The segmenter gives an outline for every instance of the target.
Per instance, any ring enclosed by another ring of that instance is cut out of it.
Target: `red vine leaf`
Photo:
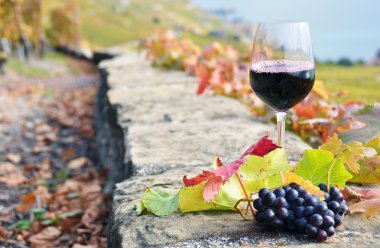
[[[203,191],[203,197],[206,202],[212,201],[216,195],[218,195],[221,184],[222,185],[229,180],[232,175],[238,171],[241,165],[245,162],[244,158],[248,155],[252,155],[263,156],[276,149],[280,146],[275,145],[272,140],[268,139],[268,136],[265,136],[258,141],[258,142],[247,149],[240,158],[229,164],[220,167],[214,170],[208,171],[204,171],[197,176],[190,179],[185,176],[183,177],[183,181],[186,187],[193,186],[197,185],[205,181],[207,181]],[[217,164],[221,165],[221,161]]]

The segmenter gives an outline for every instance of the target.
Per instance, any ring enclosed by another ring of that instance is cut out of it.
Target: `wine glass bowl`
[[[313,87],[315,76],[314,62],[308,26],[308,22],[272,22],[268,23],[260,23],[257,28],[255,35],[252,52],[252,59],[250,71],[250,81],[252,89],[261,100],[276,111],[278,122],[278,145],[282,146],[284,140],[286,112],[306,97]]]

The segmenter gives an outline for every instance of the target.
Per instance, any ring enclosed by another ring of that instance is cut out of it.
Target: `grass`
[[[68,68],[71,73],[75,74],[79,74],[79,69],[75,66],[70,64],[68,59],[65,55],[52,51],[48,51],[46,54],[44,59],[42,60],[32,58],[29,62],[25,63],[26,62],[21,61],[14,57],[10,57],[7,62],[5,67],[7,71],[11,71],[24,76],[31,77],[45,77],[56,76],[54,69],[51,68],[61,67],[60,68],[64,67]]]
[[[316,78],[325,82],[327,89],[331,92],[343,91],[347,92],[347,95],[340,97],[335,100],[331,99],[332,101],[343,102],[349,100],[360,100],[369,103],[380,102],[380,93],[379,89],[380,85],[380,66],[369,66],[357,65],[350,67],[346,67],[334,65],[316,65]]]

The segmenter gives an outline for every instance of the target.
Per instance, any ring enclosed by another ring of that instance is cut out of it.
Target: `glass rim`
[[[258,25],[275,24],[309,24],[309,22],[305,20],[275,20],[271,21],[263,21],[257,22]]]

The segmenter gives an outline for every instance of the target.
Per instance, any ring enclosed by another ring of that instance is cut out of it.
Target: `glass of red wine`
[[[284,145],[286,115],[288,110],[304,99],[309,93],[313,87],[315,76],[314,62],[308,24],[307,22],[290,22],[271,22],[258,24],[254,39],[250,72],[250,83],[253,90],[260,99],[276,111],[277,123],[278,142],[279,147]]]

